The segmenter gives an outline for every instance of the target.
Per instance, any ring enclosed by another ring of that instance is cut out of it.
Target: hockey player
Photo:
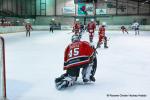
[[[135,21],[132,26],[132,27],[135,31],[135,35],[139,35],[139,26],[140,26],[138,22],[136,21]]]
[[[52,32],[53,34],[54,29],[53,25],[54,26],[53,24],[49,24],[50,28],[50,32]]]
[[[79,19],[76,19],[76,20],[73,26],[73,32],[76,32],[74,33],[79,35],[80,30],[80,26]]]
[[[30,38],[30,32],[32,28],[33,31],[33,29],[30,23],[28,23],[25,25],[26,31],[26,37],[29,35]]]
[[[95,52],[97,51],[87,42],[85,41],[80,41],[80,39],[78,35],[74,34],[72,37],[72,43],[68,45],[66,49],[65,48],[64,61],[64,70],[66,70],[66,73],[55,79],[56,88],[59,89],[59,90],[73,85],[79,76],[80,70],[82,67],[82,76],[83,82],[91,82],[91,81],[95,82],[95,80],[94,76],[96,71],[97,65],[97,61]]]
[[[89,38],[90,42],[93,42],[94,33],[96,28],[96,22],[95,24],[94,19],[90,19],[92,20],[88,23],[87,27],[89,34]]]
[[[121,29],[124,35],[124,33],[125,31],[128,35],[128,32],[125,26],[121,26]]]
[[[97,48],[100,48],[100,45],[103,44],[104,41],[104,48],[108,48],[107,43],[107,38],[105,34],[105,25],[103,23],[101,27],[99,27],[99,33],[98,31],[99,35],[99,39],[97,44]]]

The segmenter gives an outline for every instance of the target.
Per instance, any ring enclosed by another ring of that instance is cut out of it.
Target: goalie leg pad
[[[66,88],[73,85],[76,79],[76,77],[72,77],[68,75],[69,76],[66,76],[58,78],[55,79],[56,88],[59,90]]]
[[[93,61],[87,66],[84,67],[82,71],[82,74],[83,82],[88,82],[92,81],[95,82],[95,77],[94,77],[97,67],[97,61],[96,56]]]
[[[93,78],[92,72],[93,68],[92,70],[93,63],[90,63],[87,67],[83,68],[82,73],[83,82],[86,82],[93,81],[94,77]]]

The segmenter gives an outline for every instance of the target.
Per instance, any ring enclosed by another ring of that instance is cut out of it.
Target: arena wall
[[[10,33],[21,32],[25,32],[25,27],[23,26],[9,26],[5,27],[0,27],[0,34]],[[49,26],[47,25],[42,25],[44,26],[40,25],[36,25],[34,26],[33,27],[33,31],[49,31]],[[107,25],[106,28],[108,30],[118,30],[119,32],[121,25]],[[141,25],[140,28],[140,30],[145,31],[150,31],[150,25]],[[72,26],[68,25],[62,25],[61,28],[61,30],[70,30],[71,31],[72,30]],[[123,25],[129,30],[131,30],[131,26],[127,25]],[[97,25],[97,29],[98,31],[98,27]]]
[[[105,22],[109,25],[130,25],[136,20],[142,25],[150,25],[150,20],[149,16],[139,16],[135,15],[137,16],[106,16],[96,17],[96,20],[100,22],[98,23],[101,24],[103,22]],[[60,16],[62,17],[58,16],[52,16],[50,17],[36,17],[35,24],[36,25],[49,25],[52,19],[54,18],[56,23],[61,23],[63,25],[72,25],[74,23],[74,19],[76,18],[72,17],[66,17]],[[84,20],[83,18],[85,17],[76,17],[79,18],[82,23]],[[89,19],[91,18],[87,18],[87,22]]]

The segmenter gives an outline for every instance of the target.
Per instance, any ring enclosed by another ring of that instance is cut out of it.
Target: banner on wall
[[[75,14],[75,7],[69,7],[71,6],[67,7],[63,7],[63,14]]]
[[[96,9],[96,15],[107,14],[107,13],[106,9]]]
[[[86,7],[85,3],[79,3],[78,6],[78,14],[79,16],[84,15],[86,15]]]
[[[91,3],[87,4],[83,3],[78,3],[78,13],[76,13],[80,16],[81,15],[94,15],[94,5]]]
[[[87,15],[94,15],[94,5],[91,3],[87,4],[86,5],[86,11]]]

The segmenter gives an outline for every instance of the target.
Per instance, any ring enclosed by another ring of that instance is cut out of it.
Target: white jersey
[[[133,23],[132,28],[139,28],[139,24],[140,23],[137,22]]]

